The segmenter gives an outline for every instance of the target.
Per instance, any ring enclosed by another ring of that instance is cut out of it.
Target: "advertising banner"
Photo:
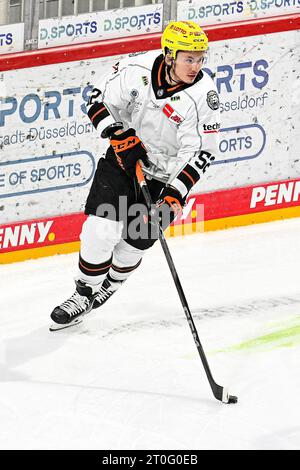
[[[64,17],[60,19],[56,18],[47,19],[39,21],[39,32],[38,47],[41,48],[95,41],[112,38],[130,36],[158,32],[162,31],[163,17],[163,3],[149,5],[105,11],[88,13],[75,16]]]
[[[23,51],[24,47],[24,23],[17,23],[19,24],[0,25],[0,54],[3,54]]]
[[[181,236],[192,233],[240,226],[292,217],[300,216],[300,179],[296,179],[240,188],[223,190],[202,194],[191,195],[188,200],[183,212],[166,232],[166,236]],[[15,223],[0,225],[0,264],[58,253],[62,254],[79,250],[79,237],[82,225],[86,218],[82,212],[54,217],[43,218]]]
[[[300,0],[238,0],[230,2],[223,0],[216,1],[212,0],[183,0],[177,2],[177,20],[191,20],[203,25],[212,25],[220,23],[227,23],[235,21],[241,21],[251,19],[284,15],[300,12]]]

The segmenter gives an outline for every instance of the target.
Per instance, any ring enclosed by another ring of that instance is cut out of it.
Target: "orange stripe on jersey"
[[[175,86],[167,89],[167,92],[170,92],[180,87],[182,87],[182,84],[179,84]]]
[[[93,121],[95,118],[96,117],[102,112],[104,112],[102,111],[106,109],[106,107],[104,106],[99,110],[91,117],[91,121]]]
[[[182,169],[182,173],[183,173],[190,179],[193,184],[194,186],[195,184],[196,183],[192,177],[187,171],[183,170]]]

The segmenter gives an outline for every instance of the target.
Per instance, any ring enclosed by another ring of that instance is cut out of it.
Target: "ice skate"
[[[53,331],[69,327],[82,322],[82,317],[91,311],[97,294],[94,292],[92,287],[79,280],[76,283],[76,290],[72,296],[54,309],[51,314],[51,319],[55,322],[49,327],[50,331]]]
[[[100,288],[98,293],[95,296],[95,300],[92,308],[95,309],[103,305],[119,288],[123,283],[125,281],[119,281],[113,280],[108,274],[107,276],[104,280]]]
[[[122,285],[123,281],[114,281],[109,275],[103,282],[100,288],[96,287],[92,287],[80,281],[76,281],[76,291],[68,300],[64,301],[61,305],[56,307],[51,314],[51,319],[55,322],[49,327],[50,331],[54,331],[70,327],[78,324],[83,321],[83,316],[90,312],[90,311],[103,305],[118,289]]]

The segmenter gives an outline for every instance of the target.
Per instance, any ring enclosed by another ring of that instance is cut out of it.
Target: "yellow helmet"
[[[166,53],[166,48],[169,50],[174,60],[175,60],[178,51],[206,51],[208,48],[208,39],[206,35],[199,25],[191,21],[176,21],[170,22],[163,32],[161,40],[161,44],[164,56]]]

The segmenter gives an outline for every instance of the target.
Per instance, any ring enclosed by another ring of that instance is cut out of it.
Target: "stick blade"
[[[238,402],[238,398],[237,396],[229,395],[228,389],[227,389],[223,387],[222,393],[222,397],[221,401],[224,403],[229,404],[234,404]]]
[[[228,400],[228,404],[234,404],[238,402],[238,397],[236,396],[230,395]]]

